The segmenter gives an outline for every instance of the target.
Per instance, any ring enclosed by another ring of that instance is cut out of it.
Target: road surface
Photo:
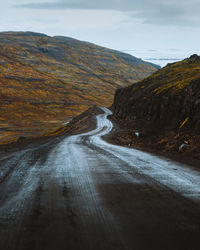
[[[98,250],[174,250],[200,250],[200,170],[143,152],[132,149],[109,144],[100,138],[111,131],[113,127],[112,123],[106,118],[110,111],[103,107],[104,114],[97,115],[97,128],[91,132],[67,137],[60,141],[51,141],[45,144],[27,147],[17,152],[1,156],[0,161],[0,250],[75,250],[79,249]]]

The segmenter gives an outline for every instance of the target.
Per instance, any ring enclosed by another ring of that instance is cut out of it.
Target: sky
[[[68,36],[82,40],[92,42],[106,47],[124,51],[137,56],[147,59],[153,59],[148,57],[162,56],[178,57],[193,53],[200,54],[200,0],[139,0],[7,0],[0,3],[0,31],[32,31],[44,33],[51,36],[58,35]]]

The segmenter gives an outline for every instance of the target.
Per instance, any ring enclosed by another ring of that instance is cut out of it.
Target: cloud
[[[128,6],[129,1],[125,0],[124,10],[117,11],[111,9],[120,9],[122,2],[119,0],[119,4],[114,7],[112,6],[115,1],[107,9],[105,3],[100,7],[101,3],[94,3],[93,8],[91,5],[83,8],[83,1],[81,6],[71,8],[65,7],[59,8],[39,8],[24,8],[20,7],[16,8],[10,7],[13,3],[17,4],[31,3],[31,1],[37,3],[48,2],[52,4],[56,0],[7,0],[0,3],[1,13],[1,22],[0,31],[12,30],[33,31],[47,34],[52,36],[57,35],[72,37],[82,40],[89,41],[107,47],[120,50],[134,50],[139,49],[143,51],[147,49],[179,48],[181,50],[187,50],[191,49],[194,53],[199,53],[199,47],[200,39],[198,26],[193,27],[186,25],[178,26],[173,24],[181,23],[182,19],[193,22],[194,15],[199,21],[199,17],[198,3],[196,6],[196,11],[188,1],[188,5],[182,0],[181,8],[169,0],[165,2],[165,6],[157,0],[146,1],[139,0],[133,7],[132,3]],[[73,0],[77,4],[78,0]],[[170,25],[160,25],[165,23]],[[192,12],[192,15],[187,14]],[[105,10],[102,10],[103,6]]]
[[[150,7],[154,7],[159,4],[155,4],[156,0],[144,0],[140,1],[136,0],[122,0],[124,1],[116,0],[108,0],[110,1],[104,0],[99,1],[95,0],[59,0],[61,1],[47,2],[28,3],[16,5],[14,6],[23,8],[44,9],[67,9],[71,8],[72,9],[91,9],[110,10],[129,11],[133,11],[138,9],[138,8],[142,9],[146,9]]]
[[[133,17],[143,19],[145,23],[155,24],[160,25],[182,25],[180,26],[188,25],[200,25],[200,7],[199,0],[180,0],[174,1],[170,0],[166,1],[160,0],[122,0],[124,1],[116,0],[78,0],[59,0],[61,1],[47,2],[28,3],[15,5],[15,7],[20,8],[40,9],[53,10],[74,9],[97,10],[115,10],[129,13]]]

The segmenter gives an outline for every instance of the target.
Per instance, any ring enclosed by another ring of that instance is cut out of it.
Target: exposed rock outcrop
[[[133,144],[143,147],[152,148],[159,150],[170,152],[177,152],[179,151],[193,155],[200,158],[200,151],[199,147],[200,139],[200,56],[194,55],[189,58],[177,63],[171,64],[160,70],[144,80],[125,88],[118,89],[115,95],[113,107],[114,114],[113,119],[130,133],[126,138],[130,137]],[[180,145],[184,143],[186,140],[190,146],[184,147],[183,150],[179,150]],[[140,131],[140,138],[136,139],[135,136],[135,131]],[[120,134],[118,138],[120,140]]]

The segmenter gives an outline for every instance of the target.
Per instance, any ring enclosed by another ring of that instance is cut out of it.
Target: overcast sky
[[[33,31],[45,33],[49,35],[64,35],[91,42],[108,47],[120,50],[155,50],[159,49],[176,50],[187,50],[199,53],[200,43],[200,0],[104,0],[6,0],[0,2],[0,31],[16,30],[19,31]]]

